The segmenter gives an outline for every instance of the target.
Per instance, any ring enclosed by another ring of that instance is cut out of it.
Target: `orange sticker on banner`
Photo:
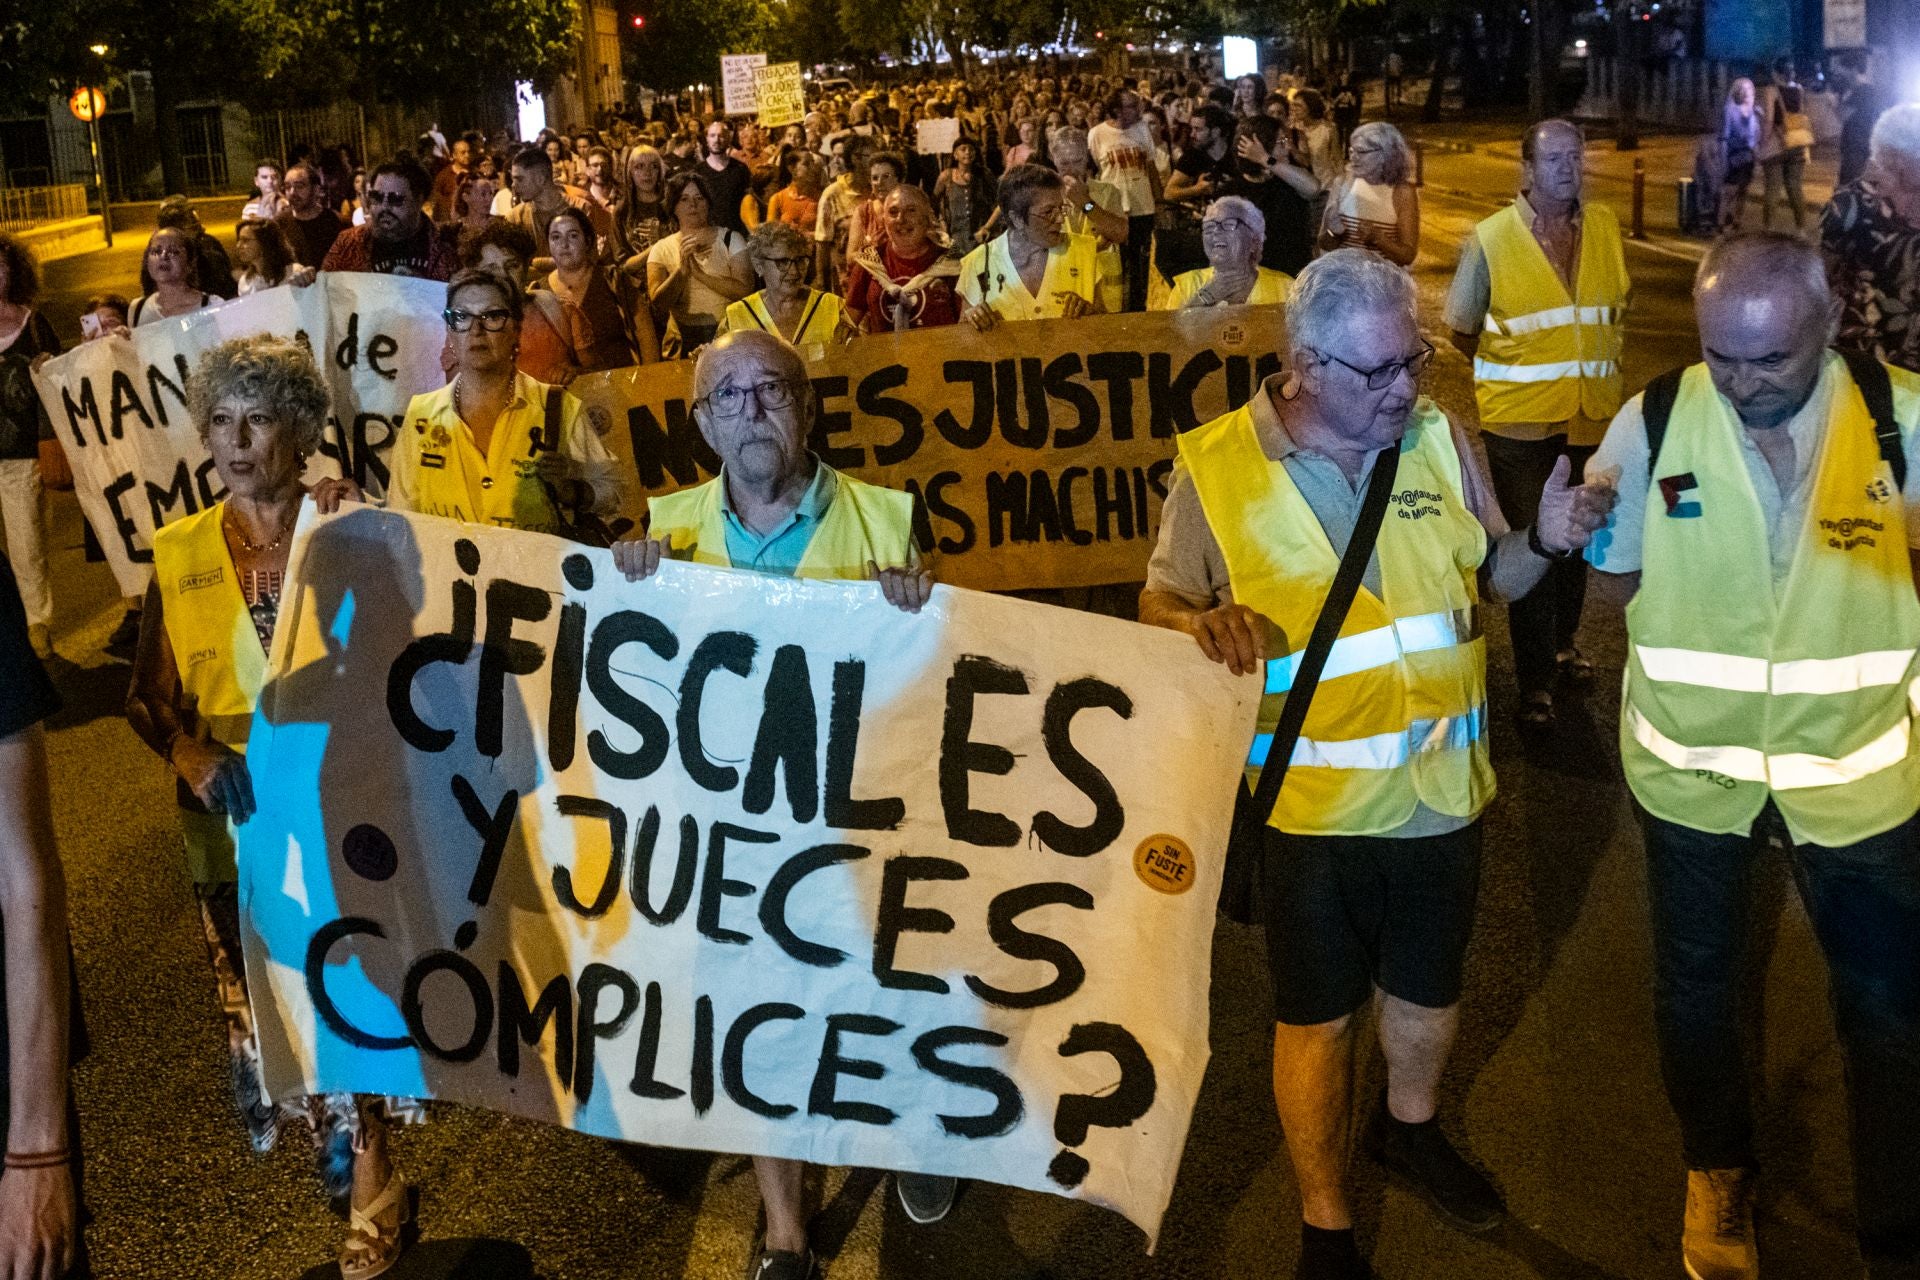
[[[1166,834],[1156,834],[1143,841],[1136,850],[1135,871],[1140,880],[1150,888],[1169,895],[1183,894],[1191,888],[1195,878],[1195,864],[1193,852],[1186,843],[1177,837]]]

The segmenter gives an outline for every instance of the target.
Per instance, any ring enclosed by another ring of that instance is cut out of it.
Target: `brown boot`
[[[1753,1171],[1743,1168],[1689,1170],[1682,1246],[1685,1269],[1691,1280],[1758,1280],[1759,1274],[1753,1222]]]

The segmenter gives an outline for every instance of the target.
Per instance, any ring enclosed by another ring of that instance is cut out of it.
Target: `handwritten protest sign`
[[[755,70],[767,64],[767,54],[761,53],[721,55],[721,82],[724,113],[730,116],[749,115],[756,110],[755,83]]]
[[[952,152],[960,136],[960,121],[954,117],[918,121],[916,132],[916,151],[923,155],[944,155]]]
[[[758,121],[762,126],[773,128],[799,123],[804,117],[806,110],[802,72],[798,61],[759,67],[754,70],[754,89]]]
[[[805,582],[669,562],[648,582],[627,584],[607,554],[537,535],[354,507],[334,517],[302,516],[248,761],[259,812],[239,830],[244,937],[266,1084],[276,1098],[337,1090],[453,1099],[629,1141],[977,1178],[1113,1206],[1153,1236],[1168,1202],[1206,1061],[1210,940],[1227,828],[1259,685],[1204,660],[1189,637],[1092,615],[942,587],[919,616],[892,609],[875,584]]]
[[[411,396],[445,383],[438,359],[446,334],[440,317],[446,286],[437,282],[371,274],[325,273],[309,288],[281,287],[134,330],[131,339],[111,337],[89,342],[49,362],[35,377],[36,388],[74,471],[77,496],[125,596],[141,594],[148,580],[153,530],[219,501],[225,491],[185,407],[188,378],[203,351],[232,338],[264,333],[305,338],[328,381],[333,412],[319,456],[309,460],[309,476],[349,474],[373,496],[385,492],[387,453]]]
[[[1175,451],[1174,437],[1246,402],[1260,379],[1280,367],[1284,323],[1277,307],[1235,307],[1008,324],[986,334],[958,327],[865,337],[850,344],[812,348],[813,382],[822,406],[812,445],[829,464],[883,485],[911,490],[922,498],[918,535],[922,548],[940,553],[942,581],[985,589],[1076,586],[1143,580]],[[689,410],[690,364],[682,361],[593,375],[573,383],[572,392],[611,415],[610,449],[635,466],[640,487],[655,493],[677,489],[715,474],[720,462],[701,438]]]

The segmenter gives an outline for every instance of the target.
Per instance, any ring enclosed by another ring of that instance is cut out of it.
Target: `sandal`
[[[1595,670],[1592,661],[1576,648],[1568,648],[1557,653],[1555,659],[1556,668],[1563,678],[1578,682],[1590,681],[1594,676]]]
[[[1544,691],[1536,691],[1526,695],[1519,717],[1523,724],[1531,726],[1543,726],[1551,723],[1556,718],[1552,695]]]
[[[412,1204],[408,1186],[396,1170],[370,1206],[351,1208],[348,1235],[339,1255],[339,1267],[343,1280],[367,1280],[384,1275],[395,1265],[405,1248],[405,1232],[412,1215]],[[390,1228],[381,1226],[380,1219],[390,1211],[396,1212],[396,1220]]]

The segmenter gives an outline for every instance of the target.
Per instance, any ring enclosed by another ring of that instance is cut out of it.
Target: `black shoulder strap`
[[[545,451],[557,452],[560,446],[560,436],[562,399],[564,392],[561,387],[550,387],[545,400],[542,447]]]
[[[1642,406],[1643,418],[1648,445],[1649,477],[1653,475],[1661,450],[1681,380],[1685,371],[1684,367],[1670,370],[1652,379],[1644,389]]]
[[[1395,447],[1384,450],[1376,459],[1368,487],[1352,533],[1285,700],[1254,795],[1254,812],[1264,824],[1276,804],[1287,770],[1325,662],[1343,624],[1371,557],[1396,476],[1400,450]]]
[[[1890,374],[1884,365],[1872,355],[1854,351],[1842,351],[1842,356],[1872,418],[1881,456],[1888,463],[1893,475],[1896,489],[1904,489],[1907,475],[1906,456],[1900,429],[1894,415]]]

